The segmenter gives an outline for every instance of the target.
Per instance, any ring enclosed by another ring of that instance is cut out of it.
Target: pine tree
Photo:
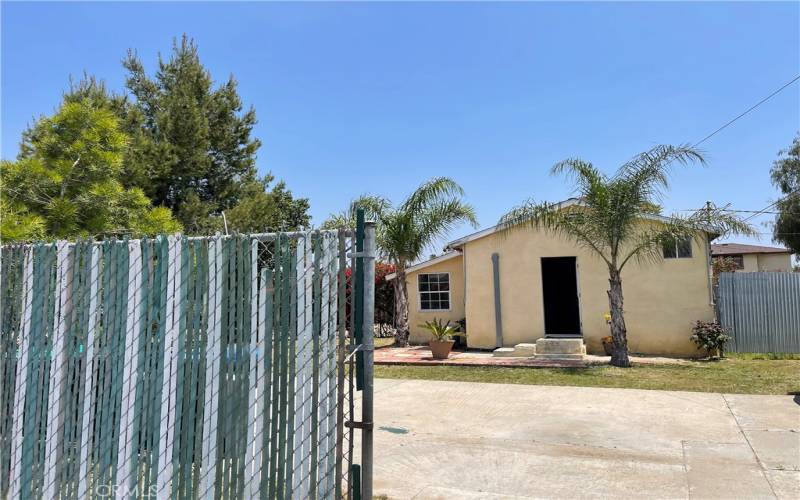
[[[251,136],[257,118],[252,107],[245,111],[237,91],[237,83],[232,76],[223,84],[216,88],[209,72],[200,62],[196,44],[184,35],[179,43],[175,41],[169,60],[159,59],[158,69],[153,78],[148,76],[141,61],[134,52],[130,52],[123,63],[128,72],[126,86],[135,99],[132,104],[136,111],[128,114],[131,122],[138,120],[142,136],[134,135],[133,151],[126,158],[126,171],[130,172],[132,181],[141,186],[154,202],[171,208],[189,233],[208,233],[221,228],[220,212],[233,209],[242,202],[257,209],[267,204],[279,212],[265,213],[260,219],[258,213],[245,214],[249,221],[242,226],[249,229],[273,227],[295,228],[299,224],[308,224],[307,200],[294,200],[281,183],[270,192],[268,187],[271,176],[261,179],[257,177],[256,154],[261,142]],[[234,210],[236,217],[243,218],[245,207]]]
[[[181,230],[166,207],[153,207],[141,188],[126,188],[121,182],[123,157],[129,138],[121,129],[118,118],[112,110],[94,99],[66,99],[53,116],[41,118],[24,133],[17,162],[3,161],[0,170],[0,180],[3,186],[3,201],[0,205],[0,238],[6,241],[22,241],[46,238],[69,238],[118,234],[149,234]]]

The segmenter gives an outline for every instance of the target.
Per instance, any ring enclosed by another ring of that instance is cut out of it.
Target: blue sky
[[[462,184],[484,227],[494,224],[503,213],[526,198],[557,200],[571,196],[570,184],[547,173],[555,161],[579,155],[608,172],[633,155],[656,144],[697,141],[800,73],[800,3],[360,3],[2,3],[2,158],[16,156],[20,133],[35,116],[55,110],[69,77],[85,71],[104,79],[111,88],[122,89],[125,74],[119,62],[129,48],[136,49],[151,72],[159,52],[168,53],[173,38],[186,33],[197,40],[202,60],[219,82],[235,74],[244,103],[255,106],[259,119],[254,135],[264,142],[258,157],[259,169],[285,180],[296,195],[310,197],[315,224],[344,207],[349,199],[363,192],[383,194],[396,201],[430,176],[449,175]],[[800,129],[800,83],[796,83],[703,145],[709,166],[676,168],[664,205],[667,211],[699,207],[707,200],[745,210],[759,210],[779,196],[768,180],[770,164]],[[753,221],[770,222],[771,214]]]

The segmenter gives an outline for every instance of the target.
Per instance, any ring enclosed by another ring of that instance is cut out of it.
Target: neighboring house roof
[[[476,232],[450,242],[446,245],[445,249],[452,249],[461,247],[466,243],[472,241],[488,236],[501,230],[502,226],[498,224],[489,228]],[[585,203],[579,198],[570,198],[556,204],[558,208],[566,208],[572,206],[585,206]],[[659,215],[653,214],[651,215],[643,215],[642,218],[662,222],[670,222],[670,218]],[[706,226],[705,230],[713,235],[717,235],[716,229]]]
[[[438,263],[446,261],[461,255],[461,253],[457,251],[449,251],[441,255],[423,262],[416,264],[406,268],[406,273],[412,272]],[[396,273],[386,274],[385,278],[388,282],[396,277]]]
[[[791,254],[791,250],[784,248],[753,245],[734,243],[724,243],[720,244],[711,244],[711,252],[712,256],[721,255],[760,254],[779,254],[783,253],[787,254]]]

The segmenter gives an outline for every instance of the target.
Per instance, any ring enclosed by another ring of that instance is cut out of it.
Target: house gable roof
[[[458,248],[469,242],[491,235],[502,230],[502,226],[499,224],[494,226],[475,232],[450,242],[446,245],[445,249],[450,250]],[[579,198],[570,198],[556,204],[558,209],[566,208],[572,206],[585,206],[585,203]],[[670,218],[656,214],[652,214],[641,217],[645,219],[663,222],[670,222]],[[706,226],[705,230],[712,235],[717,235],[714,229]]]
[[[711,252],[712,256],[721,255],[760,254],[792,254],[791,250],[785,248],[743,244],[735,243],[724,243],[720,244],[711,244]]]
[[[423,262],[410,266],[406,269],[406,273],[413,272],[451,259],[461,255],[461,253],[457,251],[451,250],[441,255]],[[385,276],[386,281],[390,281],[396,277],[396,273],[390,273]]]

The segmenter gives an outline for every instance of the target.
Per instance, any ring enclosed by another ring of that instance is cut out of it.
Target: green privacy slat
[[[112,485],[117,484],[116,477],[116,471],[119,450],[121,405],[123,397],[123,392],[126,328],[128,313],[132,306],[128,300],[129,278],[130,260],[129,241],[127,237],[116,245],[118,254],[117,285],[117,297],[118,309],[116,313],[113,364],[112,381],[113,407],[110,421],[113,431],[108,433],[109,442],[108,447],[109,451],[105,465],[108,469],[108,484]]]
[[[249,345],[249,310],[248,303],[250,294],[248,285],[250,276],[249,242],[247,238],[240,238],[236,240],[237,261],[237,293],[236,308],[237,312],[236,325],[237,340],[235,346],[235,403],[234,414],[238,417],[234,418],[235,429],[232,439],[234,443],[233,449],[235,453],[233,460],[234,467],[231,496],[239,498],[244,496],[244,469],[246,444],[247,414],[249,388],[249,368],[247,352]]]
[[[131,433],[133,446],[137,448],[137,452],[132,454],[129,477],[120,485],[127,490],[132,489],[132,485],[138,485],[140,476],[140,457],[144,449],[143,444],[144,439],[142,425],[142,415],[144,407],[146,382],[145,377],[145,368],[148,362],[147,358],[151,317],[150,312],[150,303],[151,299],[153,258],[152,251],[152,241],[144,238],[141,242],[142,261],[141,278],[142,287],[140,299],[139,321],[139,337],[138,346],[134,346],[139,352],[136,364],[136,380]]]
[[[15,370],[13,404],[10,440],[11,453],[9,463],[9,478],[7,488],[11,496],[19,494],[21,487],[21,477],[22,447],[20,443],[23,439],[23,433],[24,425],[23,421],[27,390],[28,372],[30,363],[32,312],[34,271],[33,264],[33,258],[34,248],[29,247],[19,254],[23,271],[22,277],[24,284],[22,289],[24,300],[22,307],[25,311],[20,314],[19,348]]]
[[[15,388],[17,383],[16,374],[17,368],[25,362],[18,360],[17,341],[20,335],[22,315],[25,280],[23,275],[25,258],[25,250],[20,246],[2,248],[2,295],[0,296],[2,315],[2,347],[0,353],[0,364],[3,368],[0,372],[2,392],[0,390],[0,471],[10,471],[12,456],[12,440]],[[0,476],[0,497],[7,497],[10,484],[10,475],[5,473]]]
[[[288,354],[289,358],[287,391],[289,395],[288,402],[288,417],[286,421],[287,429],[287,444],[286,448],[287,454],[286,463],[287,475],[285,484],[286,488],[285,498],[290,498],[295,494],[292,490],[294,469],[292,465],[294,461],[294,437],[295,429],[294,425],[296,406],[294,399],[297,395],[295,388],[297,349],[297,269],[296,247],[293,242],[288,242],[288,259],[289,275],[286,283],[290,303],[286,311],[289,319],[289,327],[288,331],[289,349]]]
[[[101,465],[103,484],[112,487],[115,483],[115,472],[119,439],[119,421],[122,385],[124,344],[124,328],[127,309],[127,296],[129,259],[127,238],[124,242],[112,242],[112,256],[114,263],[114,271],[111,294],[114,301],[114,308],[109,322],[107,362],[107,375],[109,391],[107,402],[108,411],[104,419],[103,425],[105,429],[103,436],[102,446]]]
[[[33,498],[42,488],[42,471],[44,433],[46,416],[43,396],[47,391],[47,382],[49,378],[49,362],[51,333],[53,320],[53,308],[55,248],[49,245],[37,245],[34,254],[34,268],[36,272],[33,311],[35,320],[31,332],[31,350],[29,356],[29,365],[26,399],[21,471],[22,475],[20,498]]]
[[[264,337],[263,343],[265,351],[263,355],[263,366],[266,382],[264,402],[262,427],[263,431],[262,448],[262,473],[260,487],[261,498],[267,498],[269,490],[270,473],[269,462],[271,458],[268,454],[272,441],[272,413],[275,406],[273,397],[270,389],[273,385],[272,373],[273,355],[273,296],[274,291],[273,274],[270,269],[262,269],[260,283],[260,301],[261,309],[259,319],[263,325],[262,330]]]
[[[269,477],[267,491],[267,498],[274,499],[277,493],[277,455],[278,437],[279,399],[280,361],[280,346],[279,314],[281,299],[281,291],[279,286],[280,270],[279,240],[269,243],[272,250],[272,256],[274,268],[273,281],[273,308],[272,321],[270,327],[273,333],[271,342],[272,346],[272,359],[271,382],[270,439],[271,445],[269,449]]]
[[[73,249],[71,301],[72,301],[72,319],[67,326],[66,339],[66,377],[64,402],[63,449],[60,474],[56,479],[59,483],[59,495],[68,498],[77,494],[78,466],[80,443],[79,439],[80,421],[79,416],[83,409],[80,387],[82,378],[79,360],[83,338],[82,334],[84,325],[87,296],[87,252],[91,253],[91,246],[85,242],[77,242]]]
[[[147,437],[146,442],[146,460],[142,487],[149,491],[153,487],[157,487],[157,474],[160,466],[158,454],[160,442],[160,408],[163,392],[162,380],[164,371],[163,358],[166,323],[166,300],[168,273],[169,241],[166,237],[158,236],[153,247],[156,254],[156,268],[154,273],[152,306],[152,333],[149,344],[149,362],[147,406],[145,417]]]
[[[229,444],[227,438],[230,431],[229,399],[227,395],[229,391],[229,368],[230,364],[229,351],[230,336],[232,332],[232,319],[236,316],[230,312],[230,305],[232,300],[230,296],[231,274],[231,239],[222,240],[221,272],[217,279],[222,279],[222,307],[220,313],[221,332],[220,337],[219,368],[218,412],[219,416],[218,422],[216,467],[217,489],[215,498],[224,498],[227,492],[229,462],[227,458]]]
[[[187,480],[185,498],[194,498],[194,492],[198,489],[199,477],[197,471],[200,464],[200,454],[202,450],[202,434],[201,430],[204,417],[205,382],[204,377],[206,366],[205,352],[207,339],[205,334],[208,330],[208,307],[207,303],[209,282],[208,278],[209,270],[209,243],[206,239],[197,243],[198,257],[198,276],[196,309],[195,313],[194,350],[195,355],[193,384],[194,396],[194,406],[197,410],[194,419],[194,425],[189,427],[190,447],[187,451],[187,459],[186,469],[191,479]],[[194,439],[190,438],[194,433]]]
[[[281,344],[280,313],[282,298],[282,289],[280,285],[281,272],[280,267],[281,260],[280,249],[280,239],[271,243],[273,248],[273,260],[275,267],[272,281],[273,299],[273,312],[270,316],[272,320],[270,325],[272,333],[271,343],[272,347],[272,364],[270,428],[271,427],[269,471],[268,498],[272,499],[276,498],[278,490],[278,466],[279,456],[278,452],[280,427],[279,422],[281,414],[280,393],[282,354]]]
[[[222,345],[220,371],[220,381],[221,385],[219,407],[222,418],[219,425],[218,438],[220,443],[218,449],[219,456],[218,465],[219,498],[228,498],[230,493],[231,443],[232,424],[231,403],[232,380],[233,360],[231,354],[231,344],[234,340],[235,328],[235,247],[231,239],[226,239],[223,244],[224,278],[223,276]],[[225,397],[221,397],[224,393]]]
[[[114,360],[112,359],[115,353],[116,322],[119,305],[118,288],[117,284],[120,264],[119,259],[119,252],[113,242],[106,242],[104,246],[104,260],[105,264],[103,284],[104,288],[104,302],[107,306],[102,315],[103,327],[101,338],[102,345],[101,358],[100,399],[98,420],[99,424],[95,426],[96,440],[94,472],[97,476],[94,482],[96,487],[108,485],[107,473],[109,449],[111,442],[109,435],[112,431],[113,397],[112,389]]]
[[[175,438],[176,442],[173,449],[173,460],[176,470],[172,490],[172,498],[181,498],[186,497],[187,484],[191,479],[191,456],[187,456],[188,451],[193,443],[193,427],[194,403],[193,370],[194,366],[193,345],[193,334],[196,328],[195,321],[195,312],[198,294],[197,278],[199,270],[199,265],[196,254],[198,241],[190,242],[186,241],[183,247],[183,269],[182,276],[185,283],[185,288],[182,296],[184,301],[182,321],[186,323],[180,328],[178,345],[179,353],[179,363],[176,410],[177,417],[176,421]]]
[[[172,356],[176,357],[175,394],[174,420],[172,432],[172,452],[169,458],[172,464],[170,498],[177,498],[182,485],[181,477],[182,469],[180,460],[182,448],[186,446],[184,437],[185,421],[184,402],[186,398],[185,390],[188,366],[191,361],[186,361],[187,346],[186,317],[187,311],[191,309],[190,282],[192,278],[189,266],[190,255],[187,240],[182,238],[174,244],[180,245],[179,282],[175,285],[180,288],[180,296],[175,298],[175,315],[178,315],[173,320],[178,326],[174,343],[175,344]]]
[[[108,486],[146,492],[154,485],[168,485],[171,498],[206,498],[205,492],[216,498],[288,498],[299,494],[320,497],[329,495],[320,459],[327,451],[326,409],[319,409],[335,386],[328,378],[328,324],[331,313],[320,280],[333,258],[319,236],[302,235],[313,243],[313,260],[297,253],[295,236],[281,235],[258,244],[250,237],[223,237],[215,277],[221,281],[219,367],[215,375],[208,370],[209,296],[210,278],[208,240],[179,240],[180,252],[170,254],[169,239],[74,244],[68,258],[68,274],[56,274],[56,245],[34,245],[28,285],[23,278],[24,251],[4,248],[0,257],[0,347],[3,355],[16,348],[16,339],[7,333],[22,321],[23,289],[31,287],[24,379],[26,389],[14,400],[12,392],[18,380],[0,380],[0,403],[6,402],[0,422],[1,465],[17,457],[19,474],[0,479],[0,492],[7,496],[13,479],[15,498],[41,498],[47,490],[63,498],[84,497]],[[207,424],[215,427],[216,478],[212,489],[200,485]],[[63,334],[63,377],[55,374],[53,360],[54,324]],[[312,273],[311,284],[299,303],[298,273]],[[18,445],[10,442],[14,411],[24,415],[16,435],[23,436]],[[55,444],[49,441],[47,422],[57,416],[60,424]],[[0,359],[0,372],[16,374],[18,360]],[[63,415],[47,414],[54,395],[60,398]],[[168,435],[159,430],[164,410],[170,412]],[[178,265],[181,279],[170,284],[170,271]],[[205,412],[213,399],[217,416],[206,419]],[[306,307],[310,308],[311,331],[305,329]],[[253,453],[254,437],[264,453]],[[208,393],[211,376],[218,392]]]

